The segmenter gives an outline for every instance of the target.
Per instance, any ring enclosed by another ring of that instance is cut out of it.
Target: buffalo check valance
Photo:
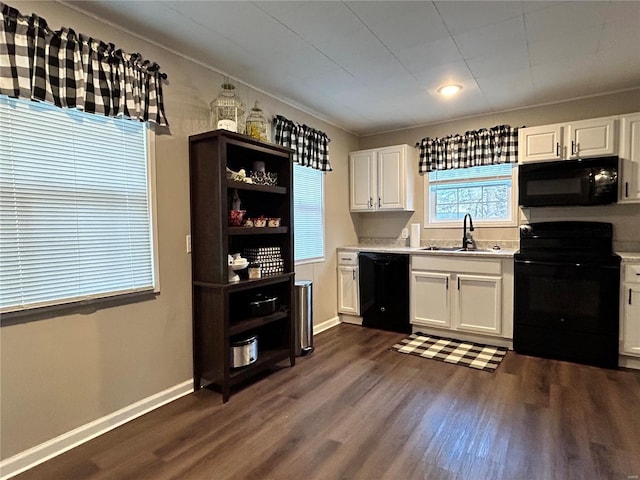
[[[442,170],[505,163],[517,163],[518,157],[518,128],[514,128],[507,125],[502,125],[491,128],[472,131],[467,131],[464,135],[456,134],[441,138],[424,138],[417,145],[420,153],[419,160],[419,173],[426,173],[436,170]]]
[[[2,21],[0,25],[0,93],[8,96],[49,102],[61,107],[76,108],[83,111],[113,117],[123,116],[164,126],[168,125],[164,110],[162,91],[162,80],[167,76],[161,73],[157,64],[143,58],[137,53],[128,54],[110,44],[75,32],[67,27],[55,32],[48,27],[46,20],[36,15],[24,16],[17,10],[1,2]]]
[[[275,143],[294,149],[293,160],[301,165],[306,166],[323,171],[332,171],[329,159],[329,154],[328,145],[330,140],[325,133],[314,129],[305,125],[301,125],[289,120],[282,116],[278,115],[273,119],[274,127],[274,139]]]

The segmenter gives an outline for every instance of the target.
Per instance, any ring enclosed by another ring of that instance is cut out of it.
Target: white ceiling
[[[327,1],[120,1],[100,0],[64,2],[213,68],[357,134],[361,135],[621,90],[640,86],[640,1],[593,2],[589,1],[550,2],[530,1],[359,1],[349,2]],[[455,99],[443,99],[435,92],[438,87],[451,81],[465,87]]]

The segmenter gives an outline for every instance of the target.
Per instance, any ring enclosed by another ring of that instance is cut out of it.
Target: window
[[[295,249],[295,261],[299,263],[307,263],[324,260],[324,215],[323,211],[324,179],[322,171],[294,163],[294,227]]]
[[[474,224],[488,226],[511,226],[517,223],[516,215],[515,172],[514,164],[499,164],[466,168],[434,171],[425,176],[425,198],[428,205],[425,209],[425,227],[444,227],[452,225],[459,226],[459,222],[468,212],[472,216]]]
[[[89,114],[73,109],[61,109],[49,104],[0,96],[0,122],[2,133],[0,142],[0,312],[9,312],[94,299],[135,292],[157,290],[158,285],[152,216],[153,152],[151,134],[144,123]]]

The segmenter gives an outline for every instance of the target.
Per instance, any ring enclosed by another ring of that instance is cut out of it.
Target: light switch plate
[[[407,239],[409,236],[409,232],[407,228],[403,228],[402,230],[401,237],[403,239]]]
[[[191,241],[191,235],[187,235],[186,238],[186,253],[191,253],[192,248]]]

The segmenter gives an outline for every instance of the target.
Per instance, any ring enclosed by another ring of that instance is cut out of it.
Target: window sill
[[[473,220],[474,228],[505,228],[516,227],[520,224],[514,221],[492,222],[484,222]],[[426,224],[424,225],[424,229],[458,229],[462,228],[463,222],[461,218],[460,220],[453,222],[449,222]]]
[[[113,296],[79,301],[61,304],[38,307],[15,311],[2,313],[0,320],[0,327],[22,324],[63,316],[75,314],[86,315],[95,313],[98,310],[145,301],[154,300],[160,293],[159,291],[149,290],[138,292],[130,293]]]

